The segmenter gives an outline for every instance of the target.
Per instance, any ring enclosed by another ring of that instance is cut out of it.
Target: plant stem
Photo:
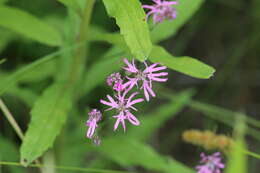
[[[18,135],[21,140],[23,140],[24,136],[21,129],[16,121],[7,107],[4,103],[2,99],[0,99],[0,108],[3,112],[5,116],[15,131],[17,135]]]
[[[72,64],[72,67],[70,75],[69,82],[73,82],[72,83],[76,82],[80,79],[81,75],[86,59],[87,53],[86,44],[83,44],[77,49],[76,50]],[[92,14],[93,8],[95,1],[96,0],[87,0],[83,11],[80,26],[79,32],[77,36],[76,37],[76,44],[79,44],[86,41],[87,39],[88,34],[89,30],[89,25]]]
[[[11,113],[7,107],[4,103],[2,99],[0,99],[0,108],[3,112],[3,113],[13,128],[20,139],[22,140],[24,139],[24,135],[21,129]],[[41,163],[37,160],[35,160],[36,164],[37,164]],[[40,167],[40,171],[43,173],[44,172]]]
[[[57,166],[49,165],[35,164],[31,164],[27,166],[30,167],[34,167],[43,168],[50,167],[50,166],[55,168],[58,169],[64,170],[77,171],[84,172],[101,173],[125,173],[127,172],[125,171],[108,170],[103,169],[99,169],[85,168],[78,167],[64,166]],[[4,165],[17,166],[23,166],[20,163],[16,162],[10,162],[0,161],[0,165]],[[132,172],[128,172],[126,173],[131,173]]]

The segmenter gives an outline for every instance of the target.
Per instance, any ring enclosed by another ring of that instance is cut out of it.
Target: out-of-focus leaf
[[[122,62],[119,57],[123,57],[124,55],[123,51],[122,50],[115,47],[108,51],[108,52],[101,60],[97,62],[87,71],[83,87],[84,93],[90,92],[89,91],[94,88],[98,85],[103,82],[105,82],[106,77],[110,74],[120,69],[122,65]]]
[[[215,71],[216,70],[212,67],[196,59],[189,57],[179,57],[177,58],[168,53],[165,49],[159,46],[153,46],[153,50],[152,51],[149,59],[154,62],[159,62],[174,70],[185,74],[190,76],[198,78],[207,79],[211,77]]]
[[[80,13],[81,13],[81,8],[79,3],[78,0],[58,0],[59,2],[63,4],[68,8],[73,9],[75,12]]]
[[[102,142],[102,147],[100,147],[96,148],[96,149],[107,157],[121,165],[125,167],[136,166],[141,166],[149,170],[154,170],[162,172],[173,173],[173,172],[188,173],[193,173],[195,172],[191,169],[183,165],[179,162],[169,158],[162,156],[155,151],[149,146],[145,144],[132,139],[128,139],[128,138],[121,136],[123,137],[116,137],[108,139],[104,139]]]
[[[1,65],[3,63],[7,60],[5,59],[1,59],[0,62]]]
[[[4,4],[5,3],[9,1],[7,0],[0,0],[0,4]]]
[[[48,61],[44,63],[43,63],[37,67],[37,69],[29,71],[31,72],[29,73],[28,73],[22,77],[21,77],[20,81],[22,82],[26,82],[39,81],[47,78],[50,77],[56,72],[57,68],[57,64],[56,59],[55,59]]]
[[[177,11],[178,16],[177,17],[176,19],[172,21],[170,20],[165,21],[159,25],[158,25],[153,29],[151,33],[151,37],[153,42],[158,42],[163,40],[167,38],[169,38],[169,36],[173,35],[190,19],[196,11],[197,11],[204,1],[205,0],[182,0],[177,2],[179,2],[179,4],[175,6]]]
[[[32,39],[51,46],[56,46],[61,45],[62,39],[60,34],[52,27],[40,20],[34,16],[24,11],[15,8],[2,5],[0,5],[0,26],[4,27],[21,34]]]
[[[174,100],[171,100],[169,104],[161,105],[156,111],[152,111],[155,112],[150,114],[139,119],[142,124],[141,126],[137,126],[128,131],[128,135],[132,136],[134,139],[138,139],[145,140],[151,135],[153,134],[155,130],[159,128],[167,119],[172,118],[181,110],[182,110],[185,105],[188,104],[191,98],[194,94],[194,90],[188,90],[182,92],[174,97]]]
[[[3,49],[4,50],[6,46],[7,46],[9,42],[13,40],[14,36],[15,35],[11,32],[5,29],[0,29],[0,39],[1,37],[0,42],[0,51],[1,53]]]
[[[237,122],[235,126],[235,144],[233,145],[231,153],[229,155],[227,167],[225,171],[225,173],[247,173],[247,158],[245,153],[246,149],[246,145],[244,140],[245,126],[244,117],[238,114]]]
[[[19,161],[19,153],[15,145],[10,141],[0,135],[0,160],[3,161]],[[12,173],[23,173],[24,171],[23,169],[16,167],[9,166],[8,169],[10,169]]]
[[[191,103],[190,101],[190,107],[196,110],[200,111],[204,113],[203,115],[204,115],[218,121],[223,123],[231,127],[233,127],[236,116],[238,113],[231,110],[227,110],[227,109],[205,103],[200,102],[196,101],[192,101]],[[256,129],[251,127],[247,127],[247,129],[246,134],[247,134],[251,136],[257,140],[260,141],[260,135],[259,137],[260,131]],[[259,127],[259,120],[254,119],[247,115],[243,114],[242,115],[246,117],[246,120],[245,120],[248,124],[253,125],[256,127]]]
[[[124,39],[121,34],[117,33],[110,33],[106,31],[101,28],[96,26],[92,26],[89,35],[90,41],[105,41],[111,44],[116,45],[126,50],[128,49],[124,41]]]
[[[123,36],[127,45],[129,48],[132,54],[138,59],[142,61],[146,59],[149,55],[152,48],[152,44],[150,39],[149,30],[148,26],[145,20],[145,14],[141,6],[141,3],[137,0],[103,0],[104,3],[106,8],[109,15],[115,18],[117,23],[120,28],[120,32]]]
[[[52,146],[56,136],[60,133],[61,129],[67,118],[68,112],[71,106],[71,92],[68,87],[62,83],[56,83],[45,90],[43,94],[36,102],[31,112],[32,117],[27,131],[20,150],[21,156],[21,161],[24,166],[29,164],[43,154],[48,148]]]
[[[77,46],[72,47],[68,47],[55,52],[43,57],[36,61],[28,65],[27,65],[20,69],[14,72],[7,77],[1,80],[3,81],[0,84],[0,95],[1,95],[9,89],[9,87],[17,83],[23,79],[24,77],[26,80],[26,75],[31,76],[29,78],[33,77],[29,74],[34,70],[38,70],[40,71],[44,70],[46,62],[48,64],[49,61],[52,61],[62,53],[69,51],[70,51],[76,47]],[[37,73],[40,74],[41,74],[41,72]]]
[[[17,86],[13,86],[15,87],[11,87],[8,91],[8,95],[9,94],[13,95],[17,97],[23,101],[29,106],[32,107],[37,97],[37,93],[36,95],[33,91],[29,90],[31,89],[21,88]]]

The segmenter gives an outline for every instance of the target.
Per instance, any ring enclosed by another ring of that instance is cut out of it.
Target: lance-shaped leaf
[[[58,0],[59,2],[63,4],[68,8],[74,10],[74,11],[79,13],[80,15],[81,11],[81,7],[82,9],[83,7],[82,8],[78,0]]]
[[[57,31],[52,27],[51,26],[32,15],[26,12],[19,9],[2,5],[0,5],[0,26],[6,28],[23,35],[27,37],[45,44],[52,46],[56,46],[60,45],[62,41],[61,36],[58,31]]]
[[[142,61],[148,58],[150,52],[152,47],[152,44],[150,39],[149,30],[148,26],[145,20],[145,14],[141,6],[141,3],[137,0],[103,0],[104,3],[107,10],[108,14],[116,19],[117,24],[120,28],[120,32],[123,36],[127,45],[129,48],[132,54],[138,59]]]
[[[68,47],[52,53],[43,57],[38,60],[23,67],[15,71],[8,76],[2,79],[2,81],[0,84],[0,95],[1,95],[7,91],[8,91],[11,86],[13,86],[19,82],[23,80],[28,81],[31,79],[37,79],[35,78],[42,79],[42,77],[47,76],[52,72],[51,68],[53,65],[51,61],[53,61],[62,53],[70,51],[76,48],[78,46],[76,45],[77,46]],[[45,69],[46,71],[46,66],[48,66],[48,72],[44,72]],[[35,71],[39,71],[37,72],[35,74]]]
[[[177,11],[177,18],[172,21],[170,20],[165,21],[159,25],[158,25],[153,29],[151,33],[152,41],[154,42],[158,42],[168,38],[168,37],[173,35],[190,19],[203,3],[205,1],[203,0],[180,0],[178,5],[175,6]]]
[[[31,120],[20,150],[21,156],[21,160],[22,164],[26,166],[43,154],[48,148],[52,146],[56,137],[60,132],[62,127],[66,120],[69,110],[71,106],[71,93],[68,87],[62,83],[58,83],[53,85],[46,89],[42,96],[37,100],[31,112]]]
[[[194,90],[188,90],[184,91],[177,95],[175,95],[174,94],[174,99],[171,98],[170,102],[166,104],[161,105],[154,111],[148,115],[140,117],[140,122],[142,122],[142,126],[140,126],[130,127],[128,134],[129,137],[133,137],[134,139],[143,140],[143,141],[148,139],[156,130],[160,128],[165,121],[176,116],[180,110],[181,111],[191,100],[191,98],[194,94]],[[173,97],[173,96],[169,96],[172,97]]]
[[[3,161],[7,161],[11,162],[18,161],[19,159],[19,153],[17,148],[15,144],[10,140],[9,140],[1,135],[0,136],[0,160]],[[21,168],[18,167],[8,166],[7,169],[14,173],[25,173],[25,170]],[[7,172],[9,172],[8,170]]]
[[[149,59],[154,62],[159,62],[168,67],[172,69],[190,76],[198,78],[207,79],[211,77],[215,71],[216,70],[212,67],[196,59],[189,57],[179,57],[177,58],[173,56],[169,53],[163,48],[159,46],[154,46],[152,52],[151,51],[151,56]]]
[[[171,173],[175,172],[180,173],[194,173],[196,172],[181,163],[177,161],[170,158],[166,158],[166,157],[159,154],[152,148],[148,145],[133,139],[129,139],[123,136],[121,137],[116,137],[102,140],[102,146],[94,148],[110,159],[116,162],[124,167],[137,166],[135,165],[141,166],[149,170],[154,170],[160,172]]]

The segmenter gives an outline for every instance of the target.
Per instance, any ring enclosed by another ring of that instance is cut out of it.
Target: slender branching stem
[[[11,125],[20,139],[23,140],[24,136],[22,131],[18,124],[11,113],[7,107],[4,103],[2,99],[0,99],[0,108],[2,111],[4,115],[7,119],[8,121]]]

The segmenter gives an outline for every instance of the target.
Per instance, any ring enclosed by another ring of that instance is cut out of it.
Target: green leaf
[[[141,126],[137,126],[129,130],[128,135],[132,136],[135,139],[145,140],[155,133],[153,132],[157,129],[166,121],[170,118],[173,118],[177,113],[183,109],[186,104],[188,104],[194,94],[194,90],[186,90],[177,95],[177,97],[175,94],[174,99],[170,99],[170,103],[163,105],[162,105],[156,110],[152,112],[154,113],[149,113],[149,115],[143,116],[143,117],[139,119],[142,124]]]
[[[108,53],[104,55],[104,57],[99,61],[98,61],[90,67],[91,68],[87,71],[83,87],[84,93],[86,93],[97,86],[103,82],[105,82],[106,77],[112,73],[119,70],[122,66],[122,62],[119,58],[119,57],[123,57],[124,54],[122,50],[115,47],[108,51]]]
[[[116,32],[117,33],[110,33],[101,28],[96,26],[92,26],[90,30],[89,37],[90,41],[104,41],[113,45],[120,47],[125,50],[128,50],[128,48],[125,43],[122,35]]]
[[[150,39],[149,30],[148,26],[145,20],[145,14],[141,6],[141,3],[137,0],[103,0],[104,3],[107,11],[109,15],[115,18],[117,24],[120,28],[120,32],[123,36],[127,45],[129,48],[134,57],[142,61],[146,59],[149,55],[152,48],[152,44]]]
[[[26,166],[43,154],[48,148],[52,146],[57,135],[60,133],[61,129],[67,118],[68,112],[71,106],[71,93],[67,86],[62,83],[57,83],[46,89],[42,96],[37,100],[31,112],[31,117],[32,115],[31,121],[25,135],[22,145],[20,149],[21,156],[21,160],[22,164]]]
[[[8,91],[8,95],[9,94],[13,95],[17,97],[23,101],[29,106],[32,107],[32,106],[36,99],[38,95],[35,93],[30,89],[25,88],[21,88],[18,86],[13,86],[15,87],[11,87]]]
[[[193,170],[183,165],[179,162],[169,158],[162,156],[155,151],[149,146],[143,143],[124,137],[113,137],[115,138],[105,139],[102,142],[102,147],[94,148],[97,150],[102,153],[107,157],[121,165],[125,167],[133,166],[137,166],[138,165],[143,167],[149,170],[153,170],[163,172],[171,173],[175,172],[184,173],[195,173]]]
[[[0,28],[0,39],[1,37],[0,42],[0,52],[2,52],[8,44],[10,42],[15,38],[15,34],[6,29]]]
[[[215,71],[216,70],[212,67],[200,61],[190,57],[179,57],[177,58],[168,53],[165,49],[159,46],[154,46],[149,59],[154,62],[158,62],[174,70],[185,74],[190,76],[198,78],[207,79],[211,77]]]
[[[196,101],[192,101],[190,104],[190,107],[196,110],[203,112],[202,116],[203,115],[204,115],[215,120],[223,123],[231,127],[235,126],[234,125],[234,122],[238,113],[239,112],[237,112],[220,107],[213,105]],[[260,135],[259,137],[260,131],[256,129],[251,127],[247,127],[247,129],[246,133],[254,138],[259,141],[260,141]],[[249,124],[254,126],[256,127],[260,127],[260,123],[259,120],[257,120],[248,115],[242,114],[246,119],[245,121]]]
[[[167,66],[172,69],[190,76],[198,78],[207,79],[211,77],[215,71],[216,70],[212,67],[200,61],[190,57],[174,57],[163,48],[159,46],[153,46],[152,52],[150,53],[149,60],[153,61],[154,62],[158,62],[163,64]],[[127,50],[123,45],[123,44],[120,40],[120,36],[116,34],[110,34],[103,31],[98,31],[97,29],[96,33],[97,34],[99,39],[93,38],[93,40],[99,40],[105,41],[109,43],[114,44],[118,46],[127,52]]]
[[[54,75],[57,70],[57,59],[53,59],[48,61],[47,61],[41,64],[37,67],[37,70],[31,70],[30,73],[28,73],[22,77],[21,77],[20,81],[23,82],[41,81],[42,80],[47,78],[53,75]],[[27,66],[23,67],[24,68]]]
[[[0,62],[1,65],[3,63],[7,60],[5,59],[1,59]]]
[[[21,34],[32,39],[51,46],[56,46],[61,45],[62,39],[60,33],[58,32],[52,27],[40,20],[34,16],[24,11],[15,8],[2,5],[0,7],[0,26],[4,27],[11,30]]]
[[[9,1],[7,0],[0,0],[0,4],[4,4],[5,3]]]
[[[157,42],[161,41],[168,38],[172,35],[176,34],[177,31],[190,19],[203,3],[205,1],[203,0],[182,0],[177,2],[179,2],[179,4],[175,6],[177,10],[178,15],[176,19],[172,21],[170,20],[165,21],[162,23],[161,23],[154,28],[151,33],[152,41],[156,43]]]
[[[24,79],[26,80],[26,79],[30,78],[31,79],[37,77],[37,76],[32,77],[31,73],[34,74],[43,74],[40,72],[34,73],[33,71],[37,70],[38,71],[44,71],[46,67],[45,64],[47,64],[51,61],[55,60],[56,57],[62,53],[70,51],[76,48],[78,46],[74,46],[72,47],[68,47],[55,52],[45,56],[34,62],[30,64],[25,66],[9,75],[9,76],[3,79],[1,79],[2,81],[0,84],[0,95],[1,95],[8,90],[10,86],[12,86],[16,84],[20,81]],[[45,74],[45,72],[42,73]],[[28,78],[27,77],[28,74]]]
[[[78,0],[58,0],[59,2],[63,4],[68,8],[72,9],[80,14],[81,12],[81,8],[79,3]]]
[[[244,139],[245,128],[244,117],[243,116],[238,114],[237,117],[237,121],[235,125],[235,143],[229,156],[228,161],[227,167],[225,171],[225,173],[247,173],[247,158],[245,153],[246,149],[246,145]]]
[[[19,153],[17,148],[12,141],[10,141],[6,138],[0,135],[0,161],[12,161],[10,162],[18,161],[19,159]],[[22,169],[17,167],[11,166],[9,166],[8,169],[10,169],[10,172],[15,173],[23,173],[26,172]]]

